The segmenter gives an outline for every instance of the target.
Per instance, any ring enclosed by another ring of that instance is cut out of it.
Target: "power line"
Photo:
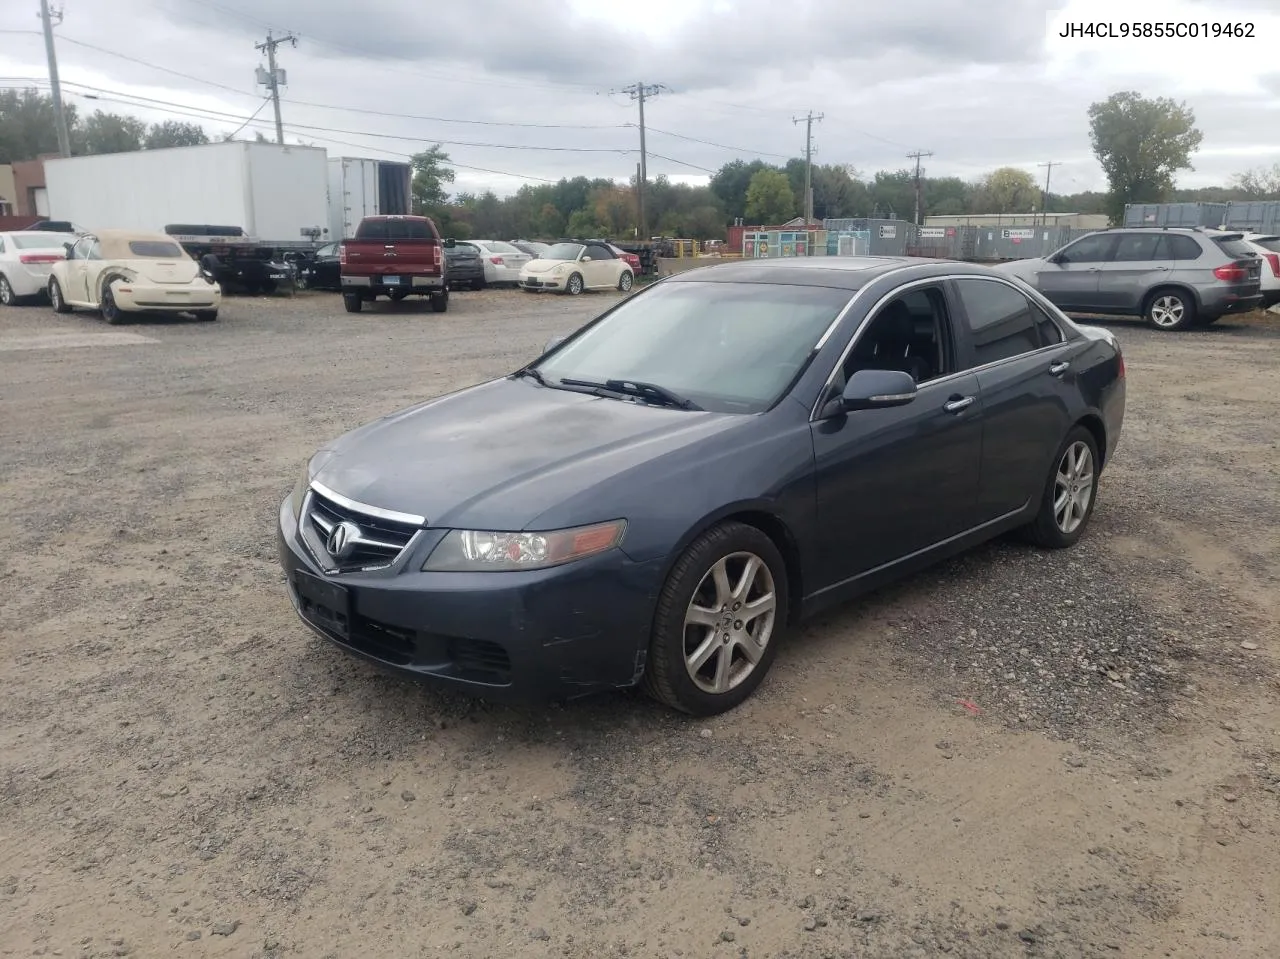
[[[920,161],[922,157],[930,157],[934,154],[928,151],[917,151],[907,155],[907,158],[916,160],[914,177],[915,197],[915,214],[914,221],[917,226],[921,223],[920,213],[921,203],[921,170]]]
[[[798,124],[803,120],[806,124],[804,213],[806,226],[813,222],[812,171],[812,128],[814,120],[821,121],[825,116],[821,114],[815,116],[811,109],[805,118],[793,118],[793,123]]]
[[[158,71],[213,87],[242,96],[257,98],[257,95],[214,81],[199,77],[159,65],[155,63],[69,37],[63,36],[61,41],[68,43],[153,69]]]
[[[669,162],[701,171],[715,176],[718,171],[652,152],[649,152],[649,156]]]
[[[622,89],[633,99],[638,101],[639,113],[640,158],[637,179],[637,218],[639,238],[647,236],[644,201],[644,193],[647,174],[644,106],[646,97],[652,97],[669,88],[662,84],[646,84],[642,81]]]
[[[783,159],[791,159],[787,155],[738,147],[698,138],[648,126],[647,131],[688,141],[750,155],[765,156]]]

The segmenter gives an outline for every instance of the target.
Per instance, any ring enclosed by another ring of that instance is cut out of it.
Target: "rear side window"
[[[1255,239],[1253,242],[1257,245],[1271,252],[1280,253],[1280,237],[1271,236]]]
[[[1160,234],[1142,233],[1120,235],[1112,260],[1116,262],[1128,262],[1149,261],[1155,259],[1157,254],[1157,246],[1161,238]]]
[[[965,312],[971,341],[975,351],[975,365],[980,366],[1034,351],[1042,345],[1041,334],[1036,322],[1044,318],[1019,291],[1001,282],[979,279],[957,279],[955,283]]]
[[[1159,254],[1156,259],[1167,260],[1196,260],[1202,255],[1202,249],[1196,241],[1187,236],[1176,234],[1167,234],[1162,236]]]
[[[158,258],[165,259],[184,258],[182,249],[178,244],[164,241],[134,240],[128,242],[128,247],[132,255],[143,258]]]
[[[1077,263],[1100,262],[1108,260],[1117,238],[1112,234],[1098,233],[1086,236],[1073,243],[1059,253],[1063,263]]]
[[[586,249],[586,255],[589,256],[594,260],[615,259],[614,255],[608,248],[598,245],[589,245]]]
[[[408,240],[427,241],[436,239],[429,221],[422,219],[379,219],[362,221],[357,229],[355,239],[362,240]]]

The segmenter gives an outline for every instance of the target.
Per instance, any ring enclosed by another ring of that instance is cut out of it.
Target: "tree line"
[[[1147,99],[1125,90],[1089,107],[1091,146],[1109,181],[1108,192],[1044,193],[1029,171],[1004,166],[970,181],[959,177],[921,177],[921,213],[947,215],[1046,212],[1105,213],[1118,221],[1127,202],[1220,201],[1231,199],[1280,199],[1280,166],[1240,172],[1228,186],[1183,191],[1173,186],[1176,173],[1192,168],[1189,158],[1203,140],[1191,109],[1166,98]],[[545,237],[597,235],[632,237],[637,230],[636,182],[580,176],[522,187],[506,198],[491,192],[450,192],[456,176],[447,153],[435,146],[412,157],[414,211],[433,215],[442,230],[453,237]],[[646,220],[651,235],[722,239],[727,225],[739,219],[751,224],[779,225],[802,214],[805,164],[799,157],[780,165],[758,160],[734,160],[722,166],[704,187],[674,182],[661,175],[645,184]],[[816,164],[811,172],[815,218],[912,218],[915,204],[915,180],[908,168],[866,175],[849,164]],[[198,124],[172,121],[148,125],[132,116],[96,111],[83,119],[70,104],[66,107],[73,154],[108,153],[210,143],[213,138]],[[52,97],[32,89],[0,91],[0,164],[58,152]]]

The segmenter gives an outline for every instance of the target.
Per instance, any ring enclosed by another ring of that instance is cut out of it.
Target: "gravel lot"
[[[0,625],[4,686],[0,717],[0,954],[68,956],[640,956],[734,957],[1277,956],[1280,941],[1280,317],[1253,316],[1176,336],[1117,321],[1130,372],[1128,421],[1089,533],[1075,551],[1049,555],[1004,542],[979,550],[811,625],[784,650],[757,696],[731,715],[694,723],[629,694],[529,712],[493,707],[400,682],[319,643],[294,619],[274,560],[274,514],[306,456],[323,441],[386,411],[508,371],[613,301],[613,293],[571,300],[489,291],[457,294],[444,316],[413,302],[348,316],[334,294],[228,301],[218,324],[150,321],[110,329],[91,313],[60,317],[43,307],[0,310],[0,493],[7,508]]]

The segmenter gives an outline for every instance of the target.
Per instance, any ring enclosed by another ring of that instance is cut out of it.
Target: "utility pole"
[[[1054,166],[1060,165],[1060,161],[1050,161],[1037,165],[1046,168],[1046,177],[1044,191],[1042,199],[1042,224],[1047,226],[1047,208],[1049,193],[1051,171]]]
[[[266,53],[268,61],[268,68],[265,72],[260,66],[257,73],[258,82],[267,86],[270,91],[274,108],[277,143],[284,144],[284,137],[279,92],[281,84],[286,82],[285,71],[277,69],[275,53],[278,45],[289,43],[296,48],[298,39],[291,33],[282,37],[273,37],[270,29],[264,43],[255,44],[255,49]]]
[[[934,154],[928,151],[919,151],[907,155],[908,158],[915,159],[914,187],[915,191],[915,223],[918,227],[921,222],[921,170],[920,161],[922,157],[930,157]]]
[[[644,192],[647,175],[647,167],[644,108],[646,98],[655,96],[668,88],[662,84],[647,84],[639,82],[623,89],[632,99],[638,101],[640,146],[639,176],[637,182],[637,205],[639,238],[642,242],[648,235],[645,219]]]
[[[820,121],[824,118],[824,114],[814,115],[811,110],[805,118],[793,118],[794,125],[802,122],[806,122],[806,136],[805,159],[806,163],[805,176],[804,216],[806,228],[813,220],[812,165],[812,125],[815,120]]]
[[[62,9],[51,11],[49,0],[41,0],[41,18],[46,49],[49,76],[55,114],[55,122],[60,156],[69,157],[71,153],[66,115],[62,100],[53,33],[53,25],[62,23]]]

